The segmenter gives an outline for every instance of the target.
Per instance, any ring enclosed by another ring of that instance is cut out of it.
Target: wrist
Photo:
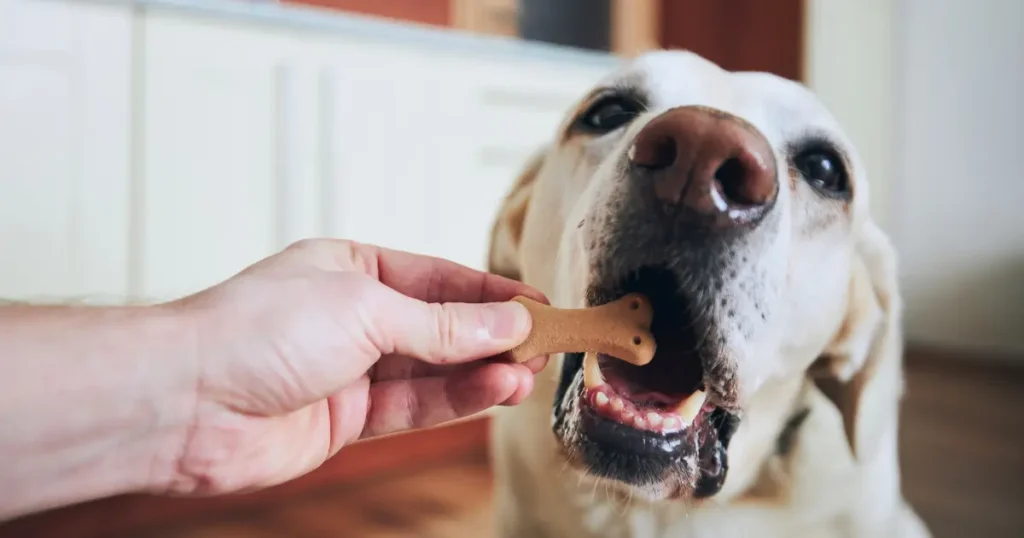
[[[135,392],[134,396],[147,411],[139,416],[147,434],[141,437],[139,451],[142,461],[147,462],[146,472],[139,474],[135,486],[138,491],[157,494],[169,492],[178,478],[178,467],[193,428],[196,414],[200,368],[197,321],[189,311],[175,303],[141,307],[134,314],[136,318],[128,323],[138,330],[137,336],[130,345],[141,373],[138,385],[145,388]]]
[[[0,490],[19,493],[0,496],[0,518],[95,498],[124,493],[162,490],[173,477],[176,458],[184,444],[193,413],[197,373],[194,331],[185,313],[169,305],[118,307],[55,307],[17,306],[0,308],[0,365],[9,372],[3,377],[15,385],[0,393],[0,423],[9,434],[0,439],[0,454],[8,462],[24,462],[0,470]]]

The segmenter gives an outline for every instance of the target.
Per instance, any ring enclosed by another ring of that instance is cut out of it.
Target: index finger
[[[547,304],[548,300],[540,291],[518,281],[473,269],[451,261],[435,257],[375,247],[379,281],[402,294],[430,303],[456,302],[467,303],[498,302],[511,300],[516,296],[523,295]]]

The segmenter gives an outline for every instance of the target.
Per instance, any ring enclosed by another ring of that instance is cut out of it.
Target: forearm
[[[175,462],[184,442],[195,391],[194,332],[168,307],[74,307],[0,306],[0,463],[0,521],[29,512],[115,494],[158,489],[171,478]]]

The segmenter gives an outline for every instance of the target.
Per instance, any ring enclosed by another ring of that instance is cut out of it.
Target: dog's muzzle
[[[670,109],[646,123],[630,143],[624,159],[625,171],[613,203],[613,218],[607,218],[600,245],[592,248],[587,304],[595,307],[633,292],[650,298],[654,312],[652,331],[658,348],[653,360],[645,366],[633,366],[610,357],[566,356],[554,409],[554,430],[572,458],[592,473],[667,497],[708,497],[720,491],[728,468],[727,447],[738,424],[735,362],[729,354],[720,319],[707,313],[724,306],[723,283],[729,272],[730,248],[767,220],[780,192],[775,156],[771,145],[758,130],[738,117],[706,107],[689,106]]]

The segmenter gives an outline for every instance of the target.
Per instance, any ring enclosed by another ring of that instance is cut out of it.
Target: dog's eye
[[[593,104],[579,119],[577,123],[580,129],[591,133],[602,134],[612,131],[632,121],[642,110],[642,105],[635,100],[622,96],[610,96],[602,99]]]
[[[823,191],[840,194],[848,192],[848,179],[840,158],[827,150],[817,149],[811,149],[803,152],[796,156],[793,161],[796,168],[813,187]]]

